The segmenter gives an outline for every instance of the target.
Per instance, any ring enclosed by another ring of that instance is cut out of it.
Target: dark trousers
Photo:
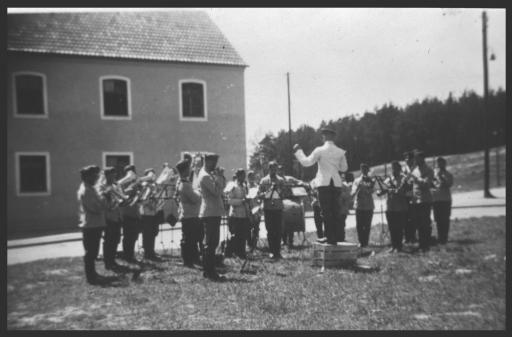
[[[121,235],[121,221],[115,221],[106,219],[106,225],[104,236],[103,247],[104,262],[106,267],[115,264],[115,257],[117,250],[118,245],[120,241]]]
[[[196,217],[192,218],[185,218],[181,220],[182,228],[182,237],[180,245],[181,247],[181,253],[184,265],[190,265],[194,263],[199,261],[199,249],[198,245],[202,224],[199,218]]]
[[[336,243],[336,229],[338,221],[338,212],[339,206],[338,199],[341,192],[341,188],[335,187],[331,179],[331,184],[328,186],[319,186],[318,191],[319,203],[321,208],[322,214],[324,221],[325,230],[325,234],[328,243]]]
[[[85,253],[83,258],[85,270],[86,278],[89,283],[95,281],[97,274],[95,268],[95,261],[98,255],[99,251],[101,237],[104,229],[103,227],[99,227],[95,228],[82,228],[83,240],[83,245]]]
[[[203,268],[205,275],[211,275],[216,273],[215,268],[215,255],[216,249],[219,243],[220,235],[220,230],[221,216],[217,217],[207,217],[201,218],[202,223],[204,228],[204,247],[203,264]]]
[[[324,227],[322,214],[320,205],[314,205],[313,208],[314,222],[315,222],[317,237],[319,238],[323,238],[324,236]]]
[[[197,246],[198,244],[199,255],[202,258],[204,255],[204,239],[205,235],[204,226],[203,227],[201,220],[200,222],[201,224],[199,229],[198,232],[198,241]],[[200,262],[198,257],[197,261],[195,262]]]
[[[429,249],[431,236],[431,221],[430,217],[431,209],[431,203],[421,203],[413,205],[414,210],[415,222],[417,226],[418,230],[419,238],[419,248],[425,251]]]
[[[259,221],[252,223],[249,230],[249,247],[252,249],[256,248],[259,237],[260,223]]]
[[[446,244],[448,240],[448,236],[450,224],[451,208],[451,201],[438,201],[433,203],[433,209],[434,219],[436,223],[437,230],[438,236],[438,242],[442,244]]]
[[[356,210],[356,228],[359,242],[362,248],[368,245],[373,214],[373,210]]]
[[[155,256],[155,239],[158,234],[159,226],[158,219],[156,215],[142,215],[141,218],[143,247],[144,251],[144,257],[149,258]]]
[[[123,251],[125,259],[134,259],[134,254],[135,244],[141,230],[140,225],[140,221],[138,218],[130,217],[125,217],[123,220],[123,240],[122,238]]]
[[[264,210],[265,225],[267,232],[267,236],[269,247],[270,252],[276,256],[280,256],[281,246],[281,235],[282,229],[281,231],[282,221],[282,210]]]
[[[249,218],[240,218],[232,217],[231,220],[233,237],[232,240],[233,248],[233,252],[238,256],[242,258],[246,258],[246,245],[248,241],[249,225]]]
[[[388,224],[391,239],[391,243],[392,247],[398,250],[402,250],[402,243],[403,239],[404,231],[407,221],[407,211],[386,211],[386,216]]]
[[[345,229],[347,214],[340,214],[339,217],[338,223],[336,227],[336,237],[338,242],[342,242],[345,241]]]
[[[417,224],[415,220],[415,208],[413,204],[409,202],[407,213],[407,219],[406,224],[404,230],[405,241],[409,243],[416,242],[417,242],[417,234],[416,236],[417,228]]]

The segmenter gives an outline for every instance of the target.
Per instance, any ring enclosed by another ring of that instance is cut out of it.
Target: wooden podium
[[[358,245],[354,243],[344,242],[338,242],[336,246],[323,243],[313,243],[313,266],[324,267],[339,267],[351,265],[355,263],[358,255],[359,251]]]

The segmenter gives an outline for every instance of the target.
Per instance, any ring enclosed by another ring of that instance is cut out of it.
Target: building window
[[[50,195],[50,168],[49,153],[45,152],[17,152],[15,161],[16,165],[16,174],[17,192],[18,196],[27,196]]]
[[[133,164],[133,152],[103,152],[103,167],[111,166],[116,168],[116,181],[124,177],[124,167],[127,165]]]
[[[14,74],[14,103],[15,117],[43,118],[47,118],[46,97],[46,80],[45,75],[39,73],[27,72],[19,72]]]
[[[198,80],[180,80],[180,108],[181,112],[180,119],[190,121],[206,121],[207,117],[206,82]]]
[[[131,103],[130,82],[128,78],[116,76],[104,76],[100,78],[100,89],[102,116],[103,119],[131,119]]]

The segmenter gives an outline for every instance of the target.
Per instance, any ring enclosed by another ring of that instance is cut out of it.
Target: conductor
[[[339,220],[338,209],[338,198],[341,192],[342,181],[339,172],[345,172],[348,168],[345,151],[334,144],[334,140],[336,136],[336,132],[328,127],[321,130],[322,139],[324,143],[322,146],[316,147],[307,158],[298,144],[294,145],[293,149],[295,156],[303,166],[308,167],[318,163],[318,169],[314,182],[317,187],[318,193],[318,198],[325,225],[325,235],[327,239],[327,243],[333,245],[337,245],[336,230],[336,225]]]

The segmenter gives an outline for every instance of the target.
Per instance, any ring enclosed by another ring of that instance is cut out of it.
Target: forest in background
[[[487,113],[484,104],[484,98],[471,91],[465,91],[459,98],[454,98],[451,93],[445,100],[430,97],[415,101],[402,108],[391,103],[387,103],[371,112],[365,112],[362,116],[352,115],[335,120],[323,121],[317,129],[304,124],[291,132],[292,144],[299,143],[307,156],[314,148],[322,144],[321,136],[318,131],[325,126],[335,129],[337,133],[335,144],[347,151],[349,171],[358,170],[360,163],[364,162],[372,166],[383,164],[395,160],[403,160],[403,152],[415,149],[422,149],[427,156],[456,154],[484,150],[484,140],[483,125],[487,122],[489,148],[504,145],[506,141],[506,91],[500,88],[496,91],[489,91]],[[269,133],[264,136],[250,157],[249,167],[262,177],[266,172],[268,162],[275,159],[284,166],[285,173],[307,181],[311,180],[316,175],[316,165],[308,168],[303,167],[293,158],[288,130],[280,130],[276,135]]]

